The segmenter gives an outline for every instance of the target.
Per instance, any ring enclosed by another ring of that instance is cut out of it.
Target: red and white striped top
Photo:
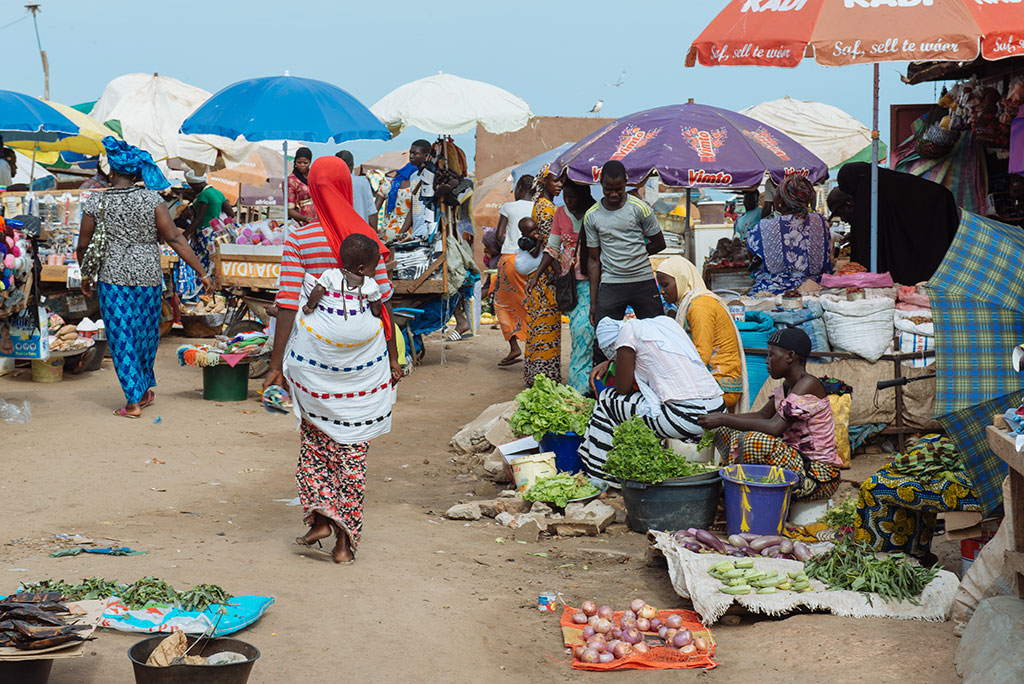
[[[304,277],[307,273],[318,279],[326,269],[339,267],[338,255],[332,253],[320,222],[314,222],[301,226],[295,226],[291,229],[283,250],[276,303],[281,308],[297,310]],[[383,301],[388,301],[393,293],[393,287],[388,277],[383,257],[378,264],[374,277],[380,288]]]

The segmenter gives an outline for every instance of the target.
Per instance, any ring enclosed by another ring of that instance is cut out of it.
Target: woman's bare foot
[[[125,404],[127,405],[114,411],[114,415],[122,417],[137,419],[142,415],[142,406],[137,403]]]
[[[335,526],[337,537],[337,541],[332,551],[332,556],[335,563],[350,563],[354,561],[354,554],[351,548],[350,540],[347,532],[339,527]]]
[[[311,545],[321,540],[330,536],[332,531],[332,527],[329,520],[317,512],[314,516],[314,521],[305,535],[300,538],[305,545]]]

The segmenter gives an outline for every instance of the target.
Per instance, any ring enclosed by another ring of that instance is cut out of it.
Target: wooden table
[[[1018,597],[1024,599],[1024,455],[1016,451],[1014,434],[991,425],[986,428],[988,443],[995,454],[1009,465],[1010,499],[1004,502],[1004,510],[1006,518],[1012,519],[1013,531],[1012,549],[1005,551],[1005,559],[1007,564],[1016,575],[1016,589]]]

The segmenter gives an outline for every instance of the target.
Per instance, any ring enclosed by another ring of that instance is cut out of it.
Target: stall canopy
[[[522,129],[533,116],[529,106],[524,100],[494,85],[439,72],[435,75],[420,79],[400,86],[383,97],[370,108],[396,136],[409,125],[430,133],[454,135],[473,131],[478,123],[490,133],[506,133]]]
[[[655,172],[666,185],[681,187],[753,188],[761,184],[766,171],[777,184],[789,174],[800,173],[816,184],[828,177],[828,168],[823,161],[785,134],[752,118],[720,108],[692,103],[655,108],[628,115],[584,138],[559,157],[555,165],[567,169],[569,178],[577,182],[594,184],[599,181],[601,167],[609,160],[619,160],[625,165],[628,183],[641,184]]]
[[[233,167],[212,172],[208,176],[208,183],[225,193],[227,199],[233,203],[238,201],[242,184],[261,188],[265,186],[279,188],[285,167],[285,161],[281,152],[258,146],[255,151],[239,164]]]
[[[386,174],[404,167],[408,162],[408,149],[402,150],[394,150],[386,152],[371,158],[357,166],[357,172],[364,175],[373,171],[379,171]]]
[[[762,122],[786,134],[824,161],[831,170],[851,161],[871,161],[871,130],[853,117],[837,107],[819,102],[796,100],[788,97],[766,102],[743,109],[740,113]],[[880,160],[884,160],[886,151],[883,143],[880,148]]]
[[[937,386],[934,413],[955,444],[986,515],[996,511],[1002,503],[1001,483],[1007,472],[1006,464],[989,449],[984,430],[995,415],[1020,406],[1022,395],[1022,379],[1012,366],[1013,349],[1024,341],[1024,269],[1019,258],[1024,251],[1024,233],[1018,228],[964,212],[954,241],[937,271],[927,283],[935,327]]]
[[[59,164],[61,152],[67,152],[88,157],[94,157],[104,153],[105,149],[101,141],[108,136],[120,138],[118,133],[87,114],[85,114],[73,107],[50,101],[41,100],[65,116],[79,128],[78,134],[53,141],[9,141],[8,146],[30,154],[35,151],[37,163],[45,165]]]
[[[177,157],[192,165],[209,167],[232,166],[241,162],[254,152],[254,146],[246,142],[216,135],[189,135],[180,133],[181,123],[210,96],[209,92],[169,77],[152,74],[133,73],[114,78],[106,87],[90,113],[93,118],[105,123],[114,120],[118,122],[124,140],[149,152],[157,162]]]

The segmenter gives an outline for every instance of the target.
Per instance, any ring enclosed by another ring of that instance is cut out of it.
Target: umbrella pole
[[[31,166],[30,177],[29,190],[33,189],[32,188],[32,184],[34,181],[34,174],[36,162],[36,156],[38,145],[33,147],[32,161]]]
[[[879,146],[879,65],[876,61],[873,66],[873,120],[872,133],[871,190],[870,215],[871,246],[870,253],[870,272],[878,273],[878,180]]]
[[[282,184],[282,189],[284,213],[284,220],[283,224],[285,232],[287,233],[289,217],[288,214],[288,200],[287,196],[288,174],[287,159],[288,143],[285,139],[282,144],[283,154],[284,162],[283,160],[284,170]]]
[[[685,250],[688,260],[695,264],[695,238],[693,234],[693,226],[691,218],[691,190],[688,186],[686,189],[686,202],[685,245]]]

